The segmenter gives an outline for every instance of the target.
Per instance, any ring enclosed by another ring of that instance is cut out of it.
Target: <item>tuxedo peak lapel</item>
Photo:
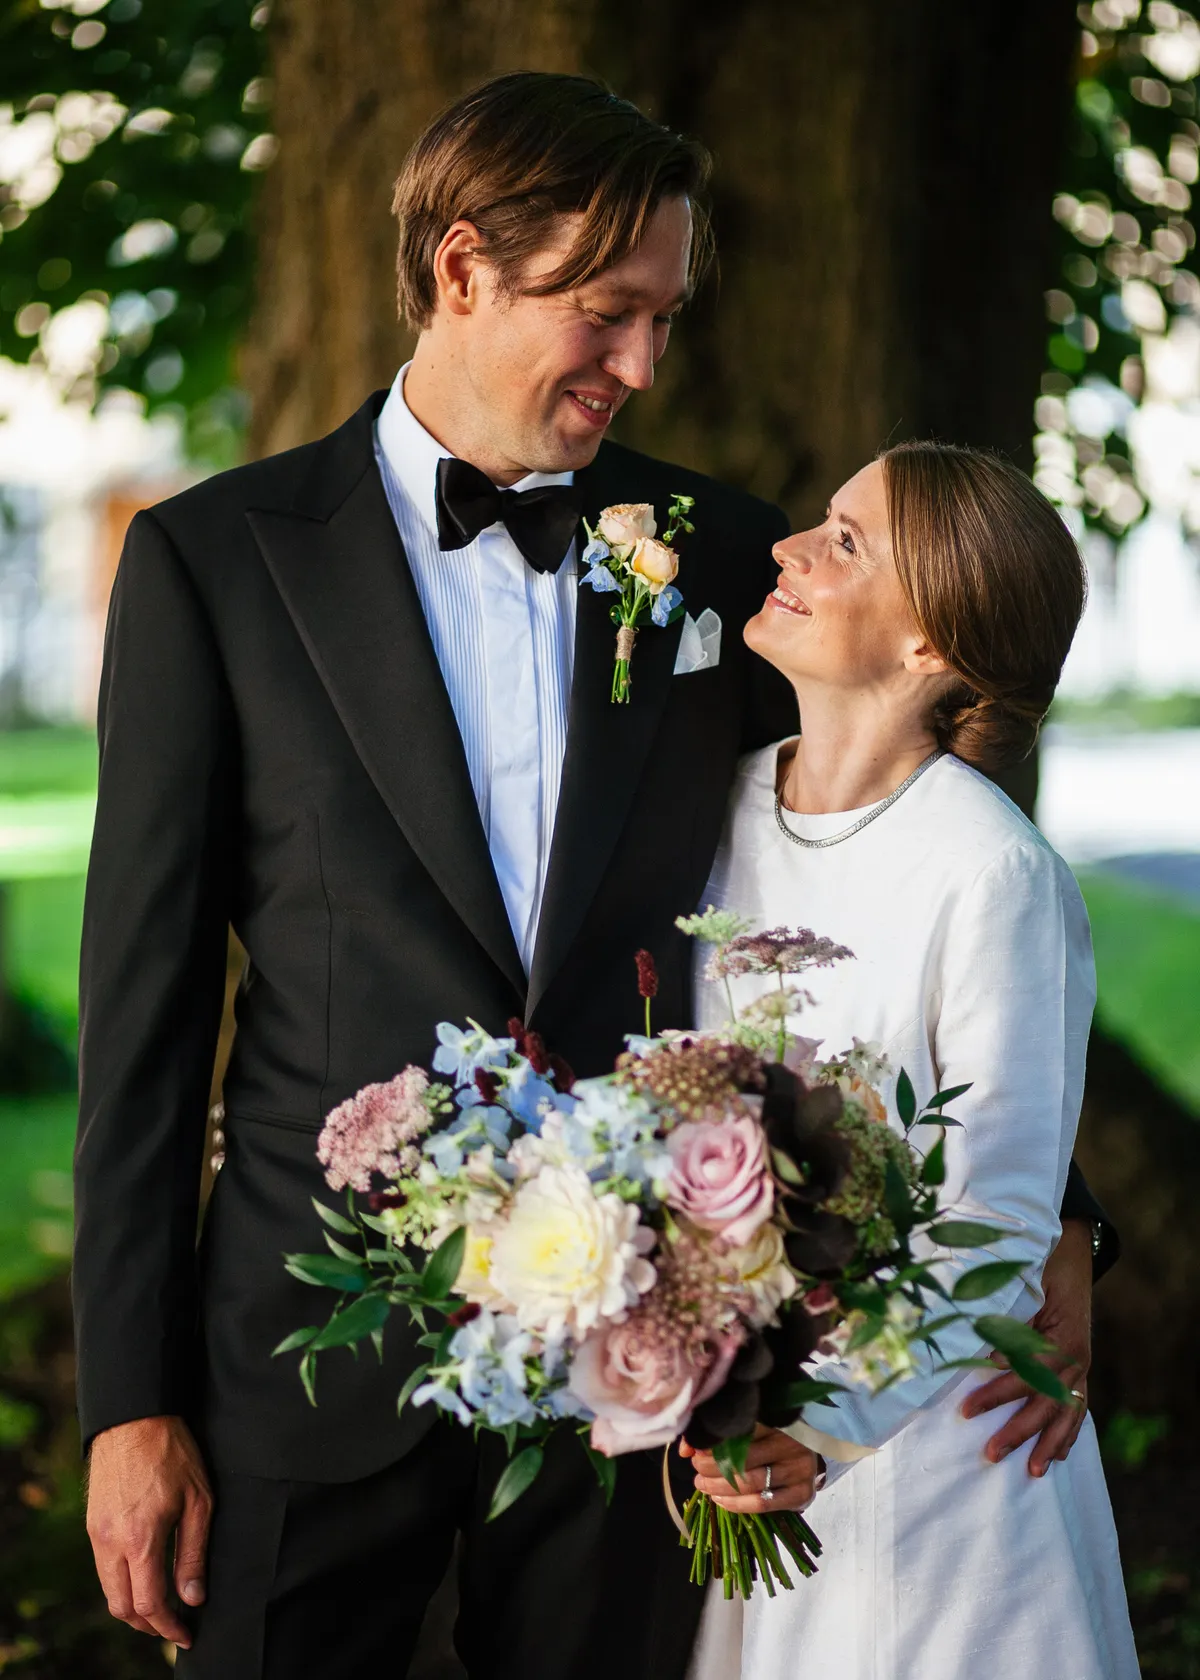
[[[601,883],[626,820],[655,741],[669,692],[682,625],[680,620],[665,628],[648,625],[639,631],[632,660],[629,704],[613,704],[611,694],[617,630],[609,615],[612,598],[585,586],[579,589],[572,684],[565,755],[557,813],[529,985],[528,1021],[565,959]],[[602,446],[595,463],[575,476],[583,498],[585,517],[593,527],[603,506],[635,498],[634,486],[619,479],[627,452]]]
[[[489,852],[456,721],[400,538],[372,455],[370,403],[315,450],[302,490],[287,510],[251,510],[247,515],[267,566],[358,755],[407,840],[438,887],[521,997],[527,982]]]

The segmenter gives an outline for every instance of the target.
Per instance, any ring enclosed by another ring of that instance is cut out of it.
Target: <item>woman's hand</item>
[[[694,1449],[685,1440],[680,1446],[681,1455],[694,1459],[695,1483],[698,1490],[710,1496],[714,1502],[730,1512],[748,1514],[765,1514],[779,1510],[802,1510],[813,1500],[816,1480],[821,1468],[817,1455],[784,1433],[759,1424],[747,1454],[746,1467],[734,1486],[725,1480],[711,1452]],[[771,1498],[762,1497],[770,1467]]]

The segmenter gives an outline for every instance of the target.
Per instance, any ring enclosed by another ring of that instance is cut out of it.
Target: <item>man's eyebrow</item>
[[[619,283],[608,283],[608,290],[613,297],[631,301],[642,301],[646,296],[645,292],[637,288],[623,285]],[[665,306],[665,311],[675,310],[690,300],[694,292],[694,287],[689,283],[674,299]]]

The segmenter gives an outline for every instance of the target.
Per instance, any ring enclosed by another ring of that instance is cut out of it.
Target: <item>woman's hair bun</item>
[[[993,454],[949,445],[917,442],[898,445],[881,454],[895,567],[916,626],[953,675],[936,705],[932,723],[940,746],[989,774],[1030,753],[1051,701],[1085,603],[1086,575],[1079,549],[1059,514],[1022,472]]]

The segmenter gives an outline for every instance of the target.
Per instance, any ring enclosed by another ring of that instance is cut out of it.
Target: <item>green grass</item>
[[[78,1108],[73,1094],[46,1097],[0,1098],[0,1300],[37,1284],[66,1265],[70,1250],[71,1212],[71,1162]]]
[[[1102,732],[1127,732],[1200,727],[1200,695],[1187,692],[1154,696],[1118,689],[1103,696],[1086,700],[1067,697],[1056,697],[1048,720],[1053,723],[1065,723]]]
[[[1092,924],[1099,990],[1098,1013],[1108,1029],[1122,1039],[1161,1083],[1200,1115],[1200,937],[1200,913],[1183,900],[1153,887],[1098,872],[1081,872],[1079,877]]]
[[[97,784],[97,750],[95,734],[90,730],[69,728],[39,728],[26,730],[0,731],[0,795],[11,796],[94,792]]]

